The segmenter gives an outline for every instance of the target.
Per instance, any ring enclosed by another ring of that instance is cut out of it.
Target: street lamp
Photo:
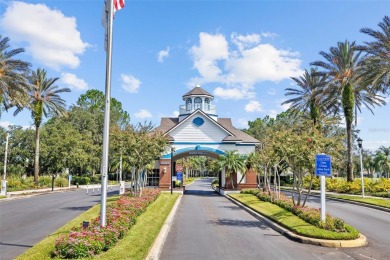
[[[9,138],[9,134],[7,131],[6,136],[6,141],[4,163],[4,171],[3,180],[1,182],[1,190],[0,194],[6,196],[7,194],[7,186],[6,173],[7,173],[6,169],[7,163],[8,145]]]
[[[173,157],[174,148],[172,146],[171,149],[171,177],[170,182],[171,182],[170,184],[171,190],[170,189],[172,195],[173,192],[173,178],[174,164],[173,166],[174,162]]]
[[[363,173],[362,156],[362,142],[363,140],[359,137],[357,140],[358,145],[360,154],[360,172],[361,178],[362,194],[363,199],[364,197],[364,182]]]

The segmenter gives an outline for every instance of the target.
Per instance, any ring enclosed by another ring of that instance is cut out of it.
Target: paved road
[[[390,213],[366,207],[333,200],[326,200],[326,211],[332,215],[345,220],[346,222],[355,227],[368,238],[369,245],[365,247],[350,249],[344,249],[342,250],[357,259],[390,259]],[[316,196],[313,196],[308,198],[308,206],[320,208],[320,198]]]
[[[85,190],[79,189],[79,190],[54,193],[49,193],[42,195],[38,195],[27,198],[21,198],[5,201],[0,201],[0,259],[5,260],[12,259],[37,243],[47,236],[55,231],[60,227],[94,205],[100,202],[100,194],[96,188],[93,194],[90,189],[87,196]],[[109,190],[109,194],[118,193],[117,189]]]
[[[347,253],[335,248],[327,248],[297,243],[286,238],[270,228],[264,223],[258,220],[225,198],[215,193],[210,187],[211,178],[196,181],[193,185],[186,187],[186,193],[183,198],[174,219],[174,223],[168,235],[162,251],[160,259],[166,260],[199,259],[302,259],[353,259]]]

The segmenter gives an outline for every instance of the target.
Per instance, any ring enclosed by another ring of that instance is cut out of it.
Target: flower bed
[[[122,196],[115,202],[107,206],[106,217],[106,227],[100,227],[100,217],[98,217],[92,221],[89,227],[83,228],[82,225],[73,228],[71,232],[58,238],[55,243],[55,249],[52,253],[52,257],[57,257],[65,259],[74,259],[87,257],[91,257],[109,249],[120,239],[123,238],[127,231],[135,224],[137,216],[141,215],[146,210],[147,206],[155,200],[161,192],[157,189],[145,189],[143,193],[142,197],[136,197]]]
[[[326,222],[321,221],[320,209],[318,209],[293,205],[292,199],[287,197],[283,194],[277,199],[275,194],[271,194],[271,196],[266,192],[262,192],[258,190],[243,190],[242,193],[252,194],[258,197],[260,200],[273,203],[291,212],[307,222],[319,228],[335,232],[349,232],[358,233],[358,231],[354,229],[345,223],[342,219],[334,217],[328,214],[326,216]]]

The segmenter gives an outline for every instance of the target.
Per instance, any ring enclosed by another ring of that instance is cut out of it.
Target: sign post
[[[320,176],[320,181],[321,181],[320,185],[321,191],[321,221],[325,221],[326,217],[325,195],[326,191],[326,187],[325,182],[326,184],[325,177],[327,176],[331,176],[331,156],[324,154],[316,154],[315,159],[315,172],[317,176]]]
[[[120,183],[119,192],[120,196],[121,195],[125,193],[125,181],[120,180],[122,181],[118,182]]]

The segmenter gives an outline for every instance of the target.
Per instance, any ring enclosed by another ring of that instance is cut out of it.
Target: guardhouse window
[[[206,98],[205,101],[205,110],[210,111],[210,102],[209,98]]]
[[[191,111],[192,106],[192,102],[191,98],[188,98],[186,101],[186,111]]]
[[[199,109],[197,108],[202,109],[202,99],[199,97],[198,97],[194,99],[194,110]]]

